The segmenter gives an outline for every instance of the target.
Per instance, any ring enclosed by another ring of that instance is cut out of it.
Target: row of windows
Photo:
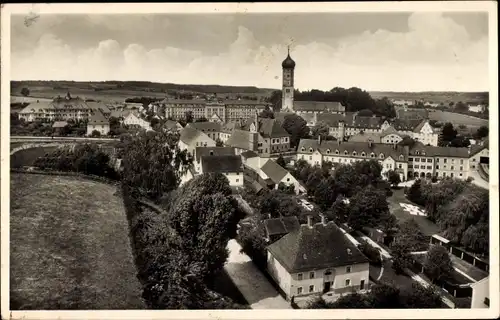
[[[432,170],[433,167],[432,166],[418,165],[408,165],[408,168],[411,169],[423,169]],[[455,166],[450,166],[450,169],[448,170],[455,170]],[[459,169],[460,171],[464,171],[463,166],[460,166]],[[443,167],[444,170],[447,170],[447,166],[445,164]],[[436,169],[440,169],[440,166],[438,165],[435,166]]]
[[[385,157],[385,156],[382,152],[379,156],[380,159],[384,159]],[[371,158],[375,158],[376,157],[375,153],[372,152],[370,155]],[[356,151],[352,151],[352,156],[357,156],[357,152]],[[340,154],[338,150],[335,150],[335,155],[339,155]],[[363,152],[361,154],[362,157],[365,157],[367,153]],[[401,155],[399,157],[400,160],[403,160],[405,156]],[[344,155],[349,155],[348,151],[344,151]],[[328,149],[326,152],[326,154],[330,154],[330,150]],[[313,152],[313,149],[311,148],[310,147],[309,152]],[[301,151],[305,151],[305,150],[304,146],[301,150]]]
[[[303,287],[299,286],[301,287],[297,287],[297,295],[300,295],[304,293],[303,288]],[[315,292],[315,286],[313,285],[309,285],[308,288],[309,291],[307,292],[311,293]],[[351,286],[351,280],[349,279],[345,279],[345,287],[347,287]],[[364,286],[365,280],[361,280],[360,285],[360,289],[363,290],[364,288]]]
[[[309,272],[309,279],[314,279],[315,277],[315,272],[313,271],[311,272]],[[298,273],[297,275],[298,281],[303,280],[303,273]],[[352,269],[352,267],[350,266],[346,266],[346,273],[351,273]],[[330,275],[331,273],[331,271],[329,270],[327,270],[323,273],[326,275]]]

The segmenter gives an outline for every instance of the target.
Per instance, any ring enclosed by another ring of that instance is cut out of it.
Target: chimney
[[[313,121],[314,121],[313,125],[315,126],[316,125],[318,120],[317,119],[317,112],[314,112],[314,116]]]
[[[310,215],[308,215],[307,218],[307,226],[310,228],[314,227],[313,226],[312,220],[312,216]]]
[[[369,147],[371,148],[373,143],[372,139],[369,139],[368,142]]]
[[[327,220],[325,215],[323,213],[321,216],[321,222],[324,226],[325,225],[327,224]]]
[[[321,145],[321,135],[318,135],[318,140],[317,138],[318,142],[318,145]]]

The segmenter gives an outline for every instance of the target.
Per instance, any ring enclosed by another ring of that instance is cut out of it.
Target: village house
[[[203,132],[209,136],[209,137],[215,141],[220,138],[220,134],[222,130],[222,126],[220,123],[214,122],[208,122],[204,121],[206,122],[197,122],[189,123],[185,126],[187,127],[191,127]]]
[[[244,180],[243,173],[243,167],[241,157],[237,155],[211,155],[207,156],[201,156],[201,169],[200,174],[209,173],[220,173],[224,175],[229,181],[229,185],[235,188],[239,188],[243,187]]]
[[[406,180],[408,169],[408,161],[409,147],[394,144],[392,145],[379,143],[375,143],[371,141],[366,142],[344,142],[339,140],[335,141],[322,141],[320,137],[317,139],[301,139],[297,151],[297,160],[305,160],[312,166],[317,165],[321,166],[325,162],[331,162],[335,165],[336,163],[347,164],[365,160],[377,160],[382,166],[382,174],[390,170],[394,170],[399,174],[402,181]]]
[[[96,111],[90,118],[87,124],[87,135],[91,135],[95,131],[99,132],[100,135],[106,135],[110,132],[110,127],[109,120],[105,118],[103,114],[99,111]]]
[[[266,242],[272,243],[278,240],[287,234],[300,228],[300,223],[297,216],[290,216],[288,217],[284,217],[265,219],[263,223],[266,235]]]
[[[54,134],[55,136],[61,135],[61,134],[66,126],[68,125],[67,121],[55,121],[52,126]]]
[[[141,128],[147,131],[151,131],[152,130],[151,125],[149,122],[142,118],[135,112],[131,112],[124,118],[123,123],[123,124],[128,126],[137,128]]]
[[[202,157],[213,156],[236,155],[235,150],[234,148],[230,147],[196,147],[194,153],[194,157],[193,161],[195,172],[200,173],[201,171],[201,159]]]
[[[280,182],[286,186],[293,186],[296,194],[302,194],[306,193],[306,188],[288,171],[275,162],[274,160],[268,159],[260,169],[259,172],[260,177],[273,189],[278,189]]]
[[[181,130],[178,146],[180,150],[187,150],[187,152],[194,156],[195,151],[196,147],[216,147],[216,142],[203,132],[196,129],[192,127],[186,127]]]
[[[437,146],[438,144],[439,135],[437,131],[432,127],[427,119],[423,119],[405,120],[397,119],[393,122],[385,121],[380,128],[384,131],[389,132],[388,129],[399,134],[408,136],[426,145]]]
[[[179,132],[180,131],[184,128],[182,126],[179,122],[172,120],[166,120],[163,125],[167,130],[171,130],[175,132]]]
[[[352,292],[363,292],[368,290],[369,280],[369,261],[354,244],[350,242],[334,222],[326,222],[326,218],[322,216],[322,222],[313,224],[312,217],[308,217],[308,223],[288,233],[267,247],[268,272],[277,284],[287,300],[315,295],[321,295],[327,300],[336,298],[340,294]]]
[[[469,103],[468,106],[468,110],[471,112],[479,113],[483,113],[485,111],[486,107],[485,105],[481,104],[477,104]]]

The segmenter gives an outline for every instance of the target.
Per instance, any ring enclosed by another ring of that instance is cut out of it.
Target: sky
[[[128,80],[192,84],[208,84],[254,86],[265,88],[281,88],[281,63],[287,55],[287,45],[295,62],[295,86],[300,90],[359,87],[371,91],[488,91],[488,13],[441,13],[435,12],[399,13],[297,13],[197,14],[42,15],[29,26],[25,25],[25,16],[11,16],[11,79],[16,80],[68,80],[81,81]]]

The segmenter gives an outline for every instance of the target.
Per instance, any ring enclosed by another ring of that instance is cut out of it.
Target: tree
[[[453,124],[448,122],[444,124],[440,137],[440,142],[441,146],[448,146],[449,143],[457,137],[457,131],[454,129]]]
[[[417,251],[421,251],[426,249],[428,245],[426,236],[420,231],[420,227],[415,219],[411,218],[401,223],[395,237],[393,244],[400,244],[406,247],[410,251],[414,252]]]
[[[223,141],[218,138],[217,138],[215,142],[216,142],[216,147],[223,147],[224,145]]]
[[[422,196],[421,187],[422,181],[418,178],[410,187],[407,192],[407,199],[417,204],[422,204]]]
[[[371,308],[370,301],[365,295],[357,293],[352,293],[340,297],[334,302],[329,306],[333,309],[360,309]]]
[[[449,146],[452,147],[458,148],[462,148],[470,146],[470,140],[467,138],[463,136],[458,136],[450,142]]]
[[[29,96],[30,94],[30,90],[28,88],[24,87],[21,89],[21,94],[24,96]]]
[[[455,111],[462,112],[467,111],[468,109],[467,105],[461,101],[458,101],[460,102],[456,103],[454,107]]]
[[[236,236],[237,224],[244,214],[239,208],[237,201],[231,196],[232,192],[228,180],[224,175],[217,173],[208,173],[196,177],[181,187],[174,200],[173,205],[168,212],[168,220],[179,236],[183,253],[187,255],[190,261],[196,262],[199,268],[198,275],[205,281],[212,279],[215,274],[221,271],[228,255],[226,247],[228,240]]]
[[[400,296],[400,291],[397,287],[383,283],[374,285],[371,289],[370,296],[371,304],[370,302],[372,308],[381,309],[397,309],[405,307],[401,301]]]
[[[416,141],[412,138],[408,136],[404,136],[402,140],[398,143],[400,144],[398,145],[407,146],[410,148],[411,148],[415,145]]]
[[[393,187],[397,187],[401,181],[400,174],[393,170],[389,170],[386,174],[389,182]]]
[[[180,176],[186,171],[188,166],[192,163],[192,158],[188,155],[186,151],[181,151],[177,145],[179,137],[178,133],[149,131],[148,133],[143,131],[134,136],[122,137],[123,149],[123,162],[122,182],[133,188],[141,195],[154,200],[160,199],[165,193],[169,192],[177,187],[180,181]]]
[[[367,109],[364,109],[360,110],[357,114],[357,116],[370,117],[374,115],[372,110]]]
[[[412,287],[404,292],[402,299],[404,304],[406,308],[412,308],[416,309],[423,308],[442,308],[443,304],[440,296],[435,287],[431,285],[432,286],[425,287],[417,283],[412,283]]]
[[[370,185],[357,193],[350,199],[350,213],[347,220],[350,227],[356,230],[361,230],[365,227],[378,227],[385,218],[390,214],[385,192]]]
[[[286,162],[282,155],[281,155],[277,158],[276,163],[279,165],[284,168],[288,167],[287,166]]]
[[[474,136],[475,136],[476,139],[482,139],[488,137],[489,133],[489,128],[486,126],[482,126],[478,128]]]
[[[259,115],[259,117],[263,118],[267,118],[274,119],[274,113],[269,107],[265,107],[265,108]]]
[[[334,180],[333,175],[327,178],[323,178],[315,188],[314,195],[315,202],[319,205],[322,210],[326,210],[330,208],[334,203],[338,197],[339,193]]]
[[[101,133],[97,130],[93,130],[91,133],[91,137],[100,137],[101,135]]]
[[[428,252],[424,264],[424,271],[429,277],[433,282],[442,278],[450,276],[453,269],[451,259],[450,259],[448,250],[444,247],[439,245],[433,245]]]
[[[293,114],[285,116],[282,127],[291,135],[290,140],[290,145],[294,148],[298,146],[300,140],[309,137],[309,128],[307,127],[307,123],[304,119],[297,115]]]
[[[275,218],[291,216],[300,216],[303,210],[301,206],[296,202],[295,197],[289,194],[286,194],[278,190],[271,190],[263,194],[262,195],[259,200],[258,209],[261,214],[270,214],[271,218]]]
[[[324,140],[332,140],[335,138],[329,135],[329,126],[325,123],[321,121],[316,124],[316,125],[311,131],[311,138],[316,139],[320,137]]]
[[[197,121],[194,122],[208,122],[208,119],[207,118],[202,116],[203,117],[201,117],[195,120]]]
[[[192,111],[186,111],[185,114],[185,119],[186,123],[190,123],[193,122],[193,115]]]

